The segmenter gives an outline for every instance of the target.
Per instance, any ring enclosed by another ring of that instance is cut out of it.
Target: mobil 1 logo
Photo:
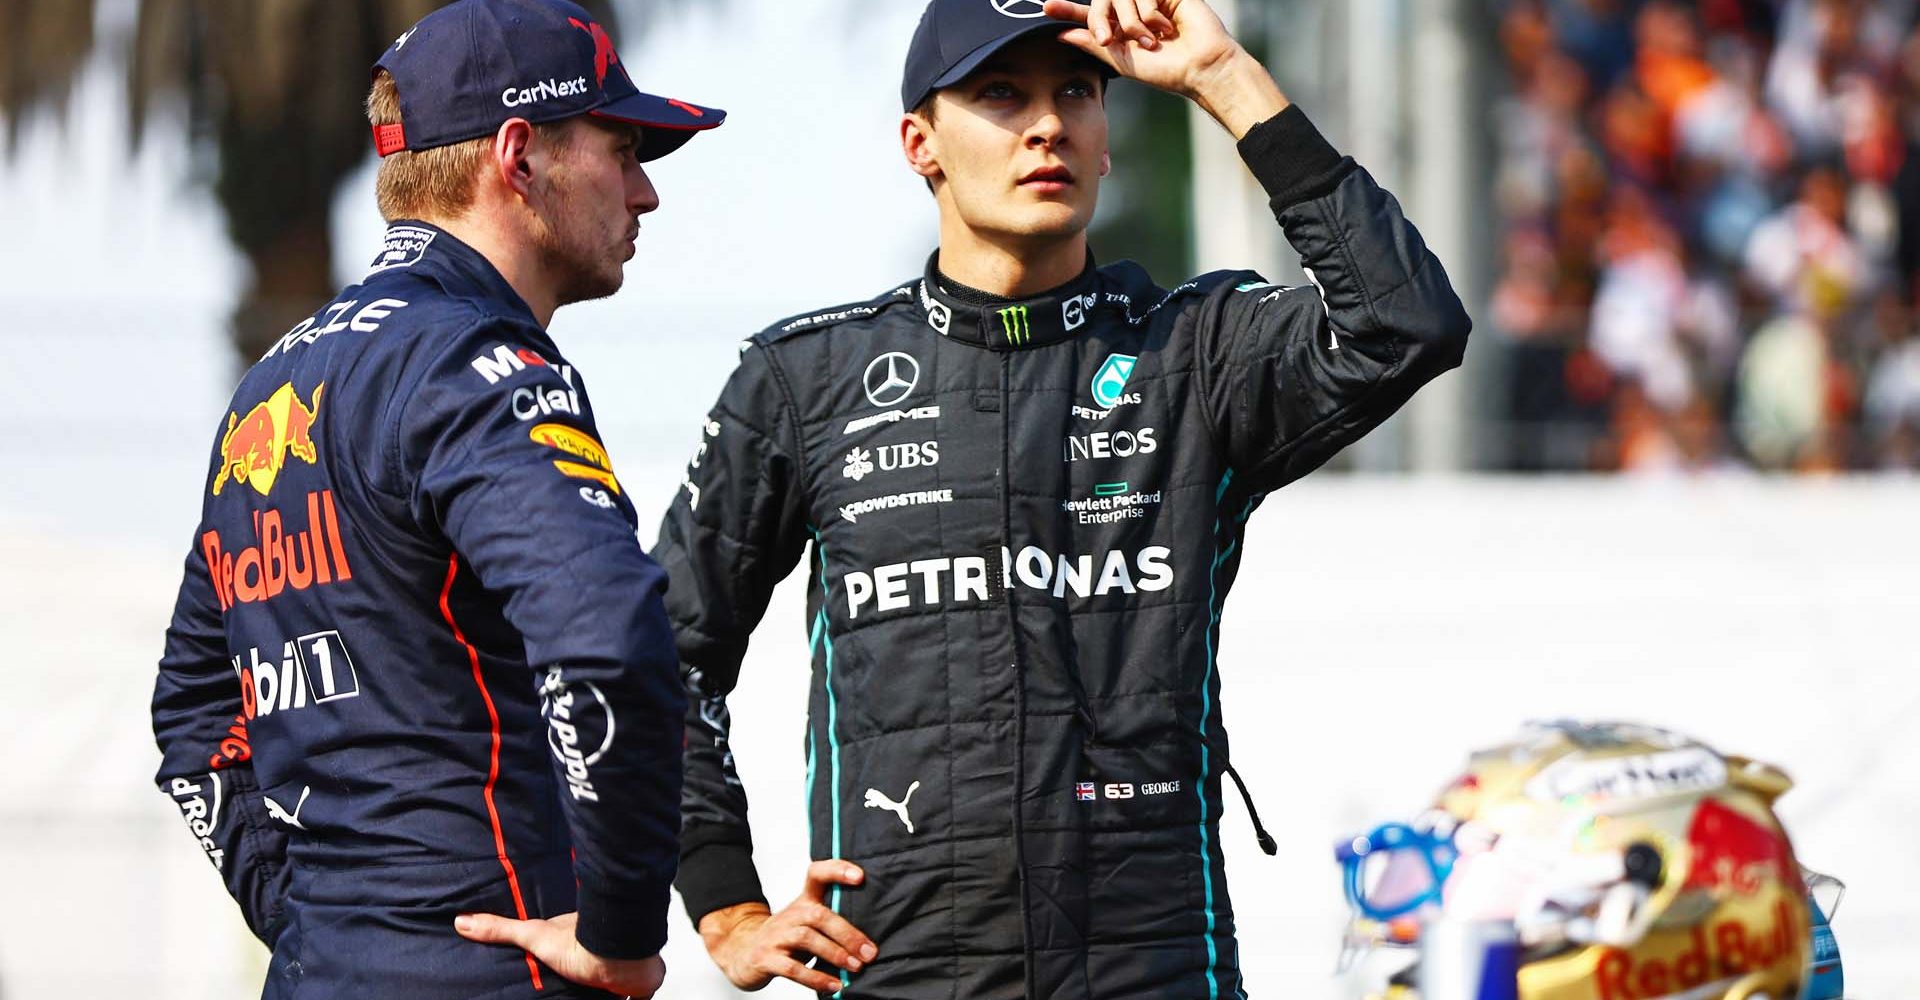
[[[295,710],[359,696],[360,690],[353,660],[339,632],[332,630],[311,634],[283,643],[277,660],[270,654],[263,659],[260,647],[251,647],[245,657],[235,656],[231,663],[241,682],[244,709],[249,717],[266,717],[277,711]]]

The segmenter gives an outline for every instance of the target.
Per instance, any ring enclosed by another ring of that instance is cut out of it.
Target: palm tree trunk
[[[329,213],[320,210],[282,226],[265,241],[242,248],[253,269],[252,282],[230,316],[232,340],[243,364],[249,364],[263,355],[285,332],[309,316],[335,293],[337,285],[331,272],[332,243]]]

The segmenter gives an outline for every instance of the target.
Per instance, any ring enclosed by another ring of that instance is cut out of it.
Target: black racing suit
[[[1471,323],[1441,267],[1391,198],[1292,109],[1252,130],[1240,148],[1319,287],[1280,288],[1249,272],[1211,273],[1164,292],[1133,263],[1094,268],[1048,295],[983,305],[941,287],[937,270],[870,301],[791,321],[753,337],[705,426],[703,443],[652,553],[674,581],[667,600],[691,694],[680,887],[692,917],[763,896],[752,864],[746,798],[729,758],[725,699],[774,587],[806,554],[813,670],[809,701],[808,764],[812,855],[862,864],[865,885],[832,893],[831,904],[877,941],[880,959],[845,980],[848,998],[1218,998],[1242,989],[1217,829],[1229,739],[1222,727],[1216,645],[1221,606],[1236,576],[1245,522],[1266,494],[1304,475],[1388,417],[1424,383],[1460,362]]]
[[[273,949],[264,997],[399,997],[454,1000],[607,995],[573,988],[520,950],[465,941],[452,925],[462,911],[542,918],[577,910],[579,942],[606,957],[643,958],[660,950],[675,861],[684,699],[663,601],[664,576],[635,539],[636,515],[599,443],[586,387],[496,268],[449,233],[419,222],[391,226],[375,271],[286,335],[242,380],[214,442],[203,507],[157,677],[151,715],[163,759],[157,775],[259,937]]]

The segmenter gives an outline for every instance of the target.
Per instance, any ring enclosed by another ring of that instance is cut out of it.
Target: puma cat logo
[[[271,798],[263,796],[263,802],[271,818],[285,823],[297,829],[306,829],[299,819],[299,814],[310,794],[311,790],[310,786],[304,789],[291,814]]]
[[[885,794],[874,788],[866,789],[864,804],[866,808],[881,808],[895,813],[910,834],[916,831],[908,812],[908,802],[921,783],[917,780],[912,783],[903,799],[898,802],[893,801]]]

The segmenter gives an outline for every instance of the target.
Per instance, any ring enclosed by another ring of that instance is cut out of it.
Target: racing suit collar
[[[540,325],[532,310],[493,264],[479,252],[439,226],[417,220],[396,220],[388,225],[381,253],[374,262],[368,277],[396,268],[409,269],[438,284],[451,295],[484,299],[498,304],[534,326]]]
[[[954,293],[944,286],[938,267],[938,251],[930,255],[916,294],[929,326],[946,337],[982,347],[998,350],[1021,350],[1045,346],[1074,338],[1087,325],[1099,300],[1100,273],[1089,250],[1086,267],[1073,281],[1025,300],[997,299],[983,303]]]

